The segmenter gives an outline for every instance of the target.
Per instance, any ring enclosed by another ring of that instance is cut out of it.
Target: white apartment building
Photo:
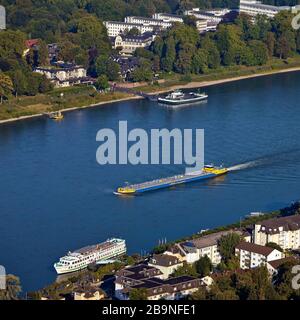
[[[166,29],[172,27],[173,23],[174,22],[161,20],[151,18],[143,17],[131,16],[129,16],[125,18],[125,23],[140,24],[140,25],[157,27],[159,28]]]
[[[255,17],[258,15],[265,15],[269,17],[270,18],[272,18],[281,11],[285,10],[289,10],[292,9],[288,6],[275,6],[263,4],[259,1],[253,0],[240,0],[240,6],[239,11],[240,13],[244,13],[253,17]]]
[[[164,253],[167,254],[173,255],[184,261],[188,263],[193,263],[197,261],[202,257],[207,256],[211,261],[213,265],[217,265],[221,262],[222,258],[218,248],[218,243],[222,236],[225,236],[233,232],[240,235],[242,238],[243,232],[234,230],[236,231],[224,231],[215,233],[200,237],[196,239],[178,244],[177,244]],[[248,241],[248,237],[247,240],[244,241]]]
[[[180,16],[171,14],[163,13],[155,13],[152,17],[153,19],[166,21],[167,22],[174,22],[183,23],[183,18]]]
[[[111,37],[115,37],[125,32],[135,28],[139,30],[140,34],[143,34],[147,32],[152,32],[155,30],[155,26],[151,25],[145,25],[137,23],[120,22],[116,21],[105,21],[104,24],[107,30],[108,36]]]
[[[6,10],[4,6],[0,5],[0,30],[5,30],[6,28]]]
[[[231,10],[226,9],[218,10],[213,10],[207,11],[201,10],[198,8],[193,8],[193,9],[185,11],[184,15],[188,15],[196,17],[198,19],[203,19],[208,21],[209,22],[214,22],[218,24],[223,20],[223,17]]]
[[[154,41],[156,36],[151,33],[144,33],[144,34],[137,36],[133,36],[119,35],[113,38],[112,39],[112,46],[114,49],[119,48],[121,48],[120,54],[123,55],[132,55],[138,47],[139,48],[146,48],[150,46],[153,41]]]
[[[285,257],[283,253],[276,249],[255,244],[247,242],[241,242],[236,248],[236,255],[240,260],[240,269],[246,269],[255,268],[263,265],[267,265],[267,261],[268,262],[281,259]]]
[[[294,215],[290,216],[272,219],[260,222],[255,225],[253,232],[253,239],[254,243],[261,245],[265,245],[270,242],[278,244],[283,250],[296,249],[300,249],[300,215]]]
[[[72,66],[66,65],[68,66],[60,67],[37,67],[34,71],[41,74],[45,75],[47,79],[49,79],[53,84],[54,82],[55,87],[67,87],[72,85],[79,84],[83,81],[87,80],[87,71],[84,67],[80,66]]]
[[[199,33],[204,33],[208,31],[208,21],[204,19],[198,19],[196,22],[196,26]]]

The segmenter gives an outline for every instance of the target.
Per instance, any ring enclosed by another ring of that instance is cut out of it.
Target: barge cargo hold
[[[198,181],[213,178],[228,173],[229,169],[221,167],[216,167],[212,165],[207,165],[201,171],[189,173],[190,174],[180,175],[174,176],[146,182],[139,184],[128,185],[123,187],[118,188],[116,192],[117,195],[133,195],[147,192],[170,187],[177,185]]]

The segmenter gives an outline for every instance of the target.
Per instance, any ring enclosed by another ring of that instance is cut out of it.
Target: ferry
[[[177,185],[208,179],[223,175],[228,173],[229,169],[221,166],[217,167],[213,165],[206,165],[201,171],[197,171],[193,172],[183,175],[179,175],[160,179],[146,182],[139,184],[128,185],[123,187],[118,188],[115,194],[120,195],[134,195],[151,191],[171,187]]]
[[[53,112],[49,114],[49,118],[53,120],[62,120],[64,118],[63,114],[59,111],[57,112]]]
[[[114,261],[110,259],[116,258],[123,255],[127,252],[126,244],[125,240],[114,238],[99,244],[85,247],[80,249],[73,252],[69,252],[65,257],[60,258],[58,262],[53,265],[58,275],[59,274],[64,274],[78,271],[86,268],[92,264],[101,264],[110,263]]]
[[[188,104],[197,102],[205,100],[208,98],[208,95],[205,93],[189,92],[191,93],[184,93],[180,90],[176,90],[171,93],[165,97],[160,97],[158,98],[158,102],[163,104],[174,105]]]

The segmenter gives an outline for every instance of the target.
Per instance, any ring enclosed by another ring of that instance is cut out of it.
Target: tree
[[[103,74],[104,75],[100,75],[97,80],[95,85],[98,90],[104,90],[110,87],[109,86],[109,85],[107,76]]]
[[[194,55],[192,59],[191,69],[193,73],[197,74],[205,72],[208,66],[208,53],[206,50],[202,49],[198,49],[196,53]]]
[[[200,258],[196,263],[196,270],[200,277],[204,277],[210,274],[212,270],[212,265],[211,261],[207,255],[204,255],[206,256]]]
[[[239,235],[233,232],[221,237],[218,244],[219,250],[222,257],[225,261],[228,261],[235,253],[235,248],[239,243],[241,240]]]
[[[287,39],[283,34],[278,40],[276,44],[276,53],[279,57],[280,59],[284,59],[288,58],[290,51],[290,47]]]
[[[21,72],[23,71],[19,69],[14,72],[13,71],[12,79],[13,83],[14,91],[16,97],[20,94],[25,94],[27,91],[28,82],[27,84],[27,78],[23,72]]]
[[[19,295],[22,289],[21,288],[20,279],[17,277],[13,275],[7,275],[6,278],[6,289],[4,290],[0,290],[0,300],[17,300],[19,299]]]
[[[162,69],[168,72],[172,71],[176,56],[175,43],[174,39],[172,38],[168,38],[165,43],[164,45],[163,52],[163,57],[161,61],[162,67]]]
[[[109,80],[111,81],[115,81],[119,80],[120,76],[120,67],[118,63],[113,61],[109,61],[109,62],[106,67],[106,74]]]
[[[48,52],[48,48],[47,44],[43,41],[40,40],[39,42],[37,56],[38,54],[38,59],[37,64],[40,65],[44,66],[49,64],[48,57],[49,53]]]
[[[152,42],[151,49],[154,54],[159,56],[159,58],[161,58],[163,53],[163,51],[164,43],[161,37],[159,36],[158,35],[153,43]]]
[[[266,247],[269,247],[277,250],[281,252],[283,252],[283,249],[276,243],[272,242],[268,242],[266,245]]]
[[[3,102],[3,99],[8,97],[13,91],[14,90],[13,85],[11,78],[3,73],[0,73],[0,104],[4,103]]]
[[[185,263],[184,264],[183,266],[178,268],[172,275],[172,276],[177,277],[184,276],[188,275],[189,276],[197,277],[197,274],[196,267],[197,266]]]
[[[132,79],[134,82],[151,81],[153,77],[153,73],[151,69],[151,64],[148,60],[144,59],[141,59],[139,65],[139,67],[135,69],[132,73]]]
[[[206,289],[204,286],[201,286],[196,292],[191,295],[190,300],[194,300],[196,301],[201,300],[205,300],[207,299],[206,294],[207,294]]]
[[[140,32],[138,28],[135,27],[131,29],[126,31],[125,34],[127,36],[139,36],[140,34]]]
[[[266,46],[262,41],[257,40],[253,40],[249,42],[249,46],[252,52],[254,59],[255,66],[256,65],[265,65],[268,59],[268,50]]]
[[[190,46],[186,46],[179,51],[178,56],[175,63],[175,70],[180,73],[184,74],[188,74],[192,72],[192,64],[193,50],[191,44]]]
[[[197,24],[196,25],[197,20],[194,16],[186,15],[185,15],[183,19],[185,24],[191,27],[196,28]]]
[[[134,288],[130,290],[129,297],[130,300],[147,300],[148,295],[147,294],[147,289],[143,288]]]
[[[273,280],[275,289],[278,294],[282,297],[284,297],[287,299],[299,299],[300,295],[300,290],[294,290],[291,284],[292,284],[292,280],[295,275],[291,272],[294,266],[299,264],[297,260],[292,261],[288,261],[284,263],[279,267],[278,272],[275,276]]]
[[[272,57],[274,53],[275,43],[275,36],[273,32],[268,32],[266,36],[266,38],[265,42],[267,46],[268,50],[268,53],[270,57]]]

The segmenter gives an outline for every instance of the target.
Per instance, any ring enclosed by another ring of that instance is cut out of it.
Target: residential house
[[[23,52],[23,56],[26,57],[30,51],[31,50],[38,50],[39,39],[30,39],[25,41],[25,50]]]
[[[253,232],[253,242],[260,245],[265,245],[270,242],[276,243],[284,250],[295,250],[300,248],[300,215],[293,215],[291,216],[283,217],[271,219],[264,221],[256,223]]]
[[[299,264],[300,262],[300,261],[297,257],[293,256],[289,256],[281,259],[270,261],[267,263],[267,267],[270,274],[271,275],[275,275],[277,274],[279,269],[283,264],[288,262],[295,263]]]
[[[78,301],[87,300],[102,300],[105,298],[105,294],[102,291],[102,290],[91,287],[87,287],[89,288],[79,288],[73,291],[74,300]]]
[[[93,80],[87,76],[87,71],[84,67],[76,65],[70,64],[57,64],[56,66],[46,67],[39,67],[35,68],[34,72],[40,73],[44,75],[57,87],[67,87],[79,84],[89,84],[93,83]]]
[[[183,262],[179,259],[176,257],[171,255],[165,254],[154,254],[150,259],[149,263],[147,264],[151,267],[154,267],[160,270],[163,274],[162,279],[166,279],[178,269],[178,268],[183,266]]]
[[[111,38],[112,46],[115,49],[120,49],[120,54],[123,55],[132,55],[138,47],[139,48],[148,48],[152,43],[155,39],[156,35],[152,33],[148,32],[144,33],[145,34],[135,36],[125,35],[120,35]]]
[[[122,79],[125,81],[129,80],[133,71],[137,68],[139,67],[139,59],[138,57],[130,56],[123,56],[120,55],[116,56],[112,56],[112,60],[118,63],[120,67],[120,71]]]
[[[59,53],[59,45],[56,43],[51,43],[53,44],[48,44],[48,53],[49,61],[52,63],[54,63],[58,61],[59,59],[58,55]]]
[[[239,257],[240,261],[240,269],[248,269],[255,268],[262,265],[266,265],[268,262],[284,258],[284,254],[276,249],[247,242],[242,242],[236,246],[235,252],[237,257]]]

